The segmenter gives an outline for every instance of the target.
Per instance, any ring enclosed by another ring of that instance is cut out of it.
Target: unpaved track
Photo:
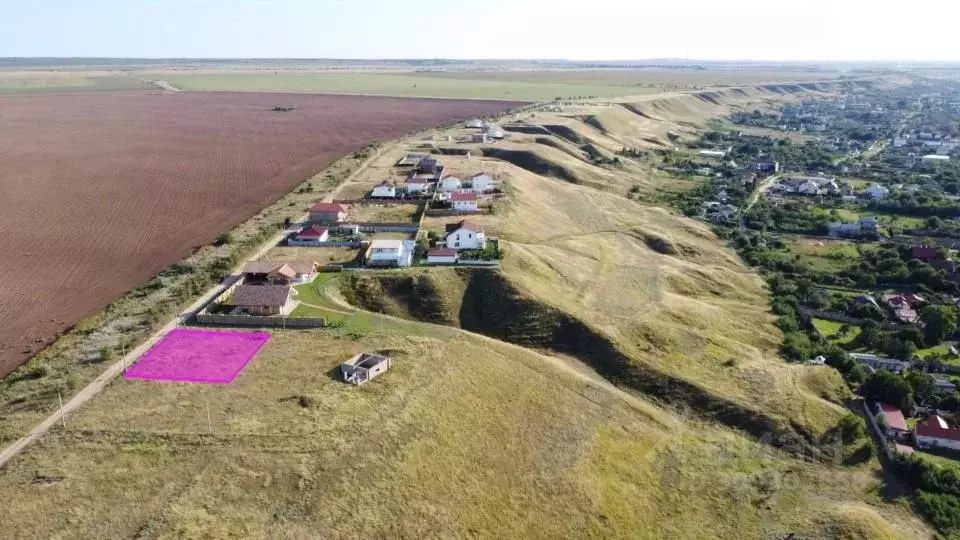
[[[176,328],[186,319],[220,294],[230,282],[229,278],[209,289],[185,310],[154,333],[143,343],[129,352],[113,364],[92,382],[63,404],[62,413],[59,409],[38,425],[25,436],[17,440],[0,452],[0,468],[25,448],[45,434],[65,418],[103,390],[111,381],[121,374],[131,365],[170,332]],[[268,240],[253,254],[234,268],[232,274],[238,274],[246,262],[257,260],[264,256],[284,238],[286,231],[282,231]],[[391,145],[380,149],[366,160],[350,175],[333,190],[338,191],[340,187],[351,181],[377,158]]]

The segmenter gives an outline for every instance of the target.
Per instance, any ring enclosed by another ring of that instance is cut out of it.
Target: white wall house
[[[865,192],[870,198],[875,200],[882,199],[886,198],[889,194],[890,190],[884,186],[877,184],[872,184]]]
[[[468,249],[484,249],[486,246],[486,238],[485,233],[482,228],[468,221],[463,221],[453,224],[446,225],[446,248],[457,250]]]
[[[441,180],[439,190],[445,193],[449,193],[459,191],[462,187],[462,182],[458,177],[449,176]]]
[[[420,179],[409,179],[406,183],[406,190],[408,194],[422,194],[428,191],[430,184],[428,181]]]
[[[451,248],[434,248],[429,251],[427,255],[427,264],[455,264],[458,258],[456,249]]]
[[[461,212],[473,212],[478,211],[478,196],[474,193],[465,193],[459,192],[450,194],[450,199],[453,210]]]
[[[485,193],[493,190],[493,180],[491,176],[485,173],[478,173],[471,178],[471,189],[476,193]]]
[[[376,239],[371,242],[367,252],[366,264],[369,266],[410,266],[412,259],[412,242],[407,242],[402,240],[384,239]]]
[[[936,448],[945,448],[955,450],[960,450],[960,429],[950,427],[947,423],[941,416],[935,414],[930,416],[925,420],[917,424],[914,429],[914,435],[918,447],[923,449]]]
[[[396,187],[394,183],[388,181],[384,181],[374,187],[371,194],[371,198],[396,198]]]

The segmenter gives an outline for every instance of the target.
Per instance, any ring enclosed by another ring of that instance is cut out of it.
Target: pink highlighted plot
[[[129,379],[140,379],[221,384],[230,383],[239,375],[260,349],[270,338],[270,334],[263,332],[257,333],[185,329],[177,329],[172,331],[126,371],[125,377]]]

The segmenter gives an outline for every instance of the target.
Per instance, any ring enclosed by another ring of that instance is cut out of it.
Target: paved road
[[[209,289],[184,311],[155,332],[143,343],[126,354],[65,403],[62,410],[64,417],[76,410],[101,391],[115,378],[123,373],[127,367],[138,359],[170,332],[179,326],[183,321],[222,293],[231,281],[229,278]],[[0,452],[0,468],[25,448],[46,433],[61,421],[61,411],[57,410],[27,434]],[[268,240],[252,255],[233,270],[232,275],[238,275],[246,261],[258,260],[279,243],[286,236],[286,231],[282,231]],[[380,150],[361,164],[358,168],[335,188],[334,192],[338,191],[343,185],[351,181],[381,154]],[[308,216],[303,216],[300,221],[306,220]]]

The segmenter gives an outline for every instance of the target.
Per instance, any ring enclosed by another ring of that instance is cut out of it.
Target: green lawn
[[[545,81],[539,82],[497,79],[493,77],[466,79],[416,76],[412,74],[366,73],[330,73],[274,74],[259,72],[255,73],[197,74],[176,74],[166,78],[174,85],[184,90],[205,91],[264,91],[385,95],[460,98],[477,98],[528,101],[548,101],[558,97],[566,98],[584,96],[611,97],[644,93],[658,90],[609,84]]]
[[[799,258],[799,261],[810,266],[811,270],[821,272],[838,272],[856,264],[860,257],[857,245],[853,242],[838,240],[826,240],[799,238],[787,238],[782,240],[787,248],[781,253],[784,258]]]
[[[933,347],[922,349],[916,351],[916,356],[921,359],[935,354],[940,356],[949,355],[950,351],[950,347],[953,343],[946,342]]]
[[[848,343],[857,337],[861,330],[859,326],[849,325],[850,330],[846,335],[838,336],[840,329],[845,324],[833,321],[823,319],[813,318],[811,322],[823,336],[833,342],[840,344]]]
[[[323,307],[338,310],[342,310],[343,308],[330,300],[324,291],[328,287],[336,286],[341,273],[321,273],[310,283],[299,285],[294,287],[297,292],[296,301],[314,306]]]

